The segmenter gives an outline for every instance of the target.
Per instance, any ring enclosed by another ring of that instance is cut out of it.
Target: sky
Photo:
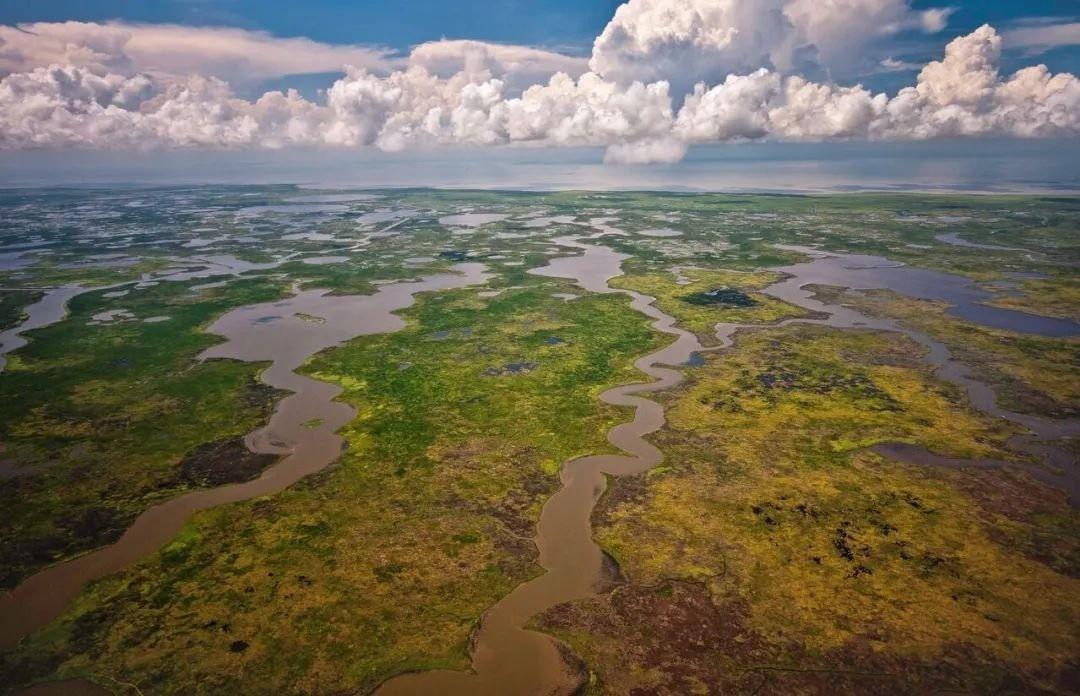
[[[676,161],[697,144],[738,141],[922,140],[943,137],[1076,137],[1080,128],[1080,2],[1073,0],[631,0],[627,3],[581,0],[411,0],[383,1],[294,0],[0,0],[0,149],[121,149],[372,148],[387,152],[447,146],[603,147],[610,164]]]
[[[584,56],[621,3],[617,0],[463,0],[451,3],[440,0],[307,0],[301,3],[290,0],[52,0],[45,2],[0,0],[0,23],[9,25],[41,21],[54,22],[71,20],[101,22],[116,20],[138,23],[175,23],[196,26],[228,26],[267,31],[281,37],[301,36],[328,43],[375,44],[406,52],[414,44],[445,38],[465,38],[506,43],[563,47]],[[989,0],[937,3],[920,0],[911,6],[924,9],[941,5],[957,7],[947,37],[968,32],[985,22],[1002,26],[1025,19],[1051,17],[1080,18],[1080,5],[1074,0]],[[1072,64],[1064,63],[1059,68],[1077,72],[1077,54],[1071,51]]]

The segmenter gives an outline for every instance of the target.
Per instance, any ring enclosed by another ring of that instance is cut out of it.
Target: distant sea
[[[746,143],[692,147],[685,160],[674,164],[640,165],[604,165],[602,148],[499,148],[478,150],[448,149],[386,153],[371,150],[191,151],[105,152],[75,151],[0,152],[0,187],[24,187],[104,185],[292,184],[349,188],[412,187],[542,190],[572,189],[605,190],[609,189],[805,193],[868,191],[907,191],[1080,194],[1080,140],[943,140],[916,142]]]

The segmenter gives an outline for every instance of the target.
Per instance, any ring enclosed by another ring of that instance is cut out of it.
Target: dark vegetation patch
[[[539,367],[539,363],[534,361],[518,361],[514,362],[509,362],[497,367],[495,366],[485,368],[483,375],[489,377],[498,377],[510,375],[515,375],[532,371]]]
[[[200,445],[184,456],[179,465],[179,481],[186,486],[211,487],[252,480],[278,459],[278,455],[255,453],[249,450],[245,444],[243,437],[237,437]]]
[[[1072,689],[1075,670],[1042,671],[1027,675],[962,643],[955,644],[933,659],[898,658],[879,649],[887,636],[870,634],[852,640],[841,648],[821,653],[808,652],[795,638],[767,637],[751,627],[749,606],[739,598],[715,602],[702,585],[668,580],[653,586],[623,585],[596,599],[556,606],[535,619],[538,626],[564,638],[591,669],[594,693],[673,696],[694,693],[830,696],[845,694],[875,696],[884,692],[914,696],[931,693],[1066,693]]]
[[[705,363],[705,358],[703,353],[698,351],[693,351],[688,358],[682,365],[689,367],[702,367]]]
[[[14,327],[22,322],[26,316],[24,311],[27,306],[37,301],[42,297],[44,293],[33,291],[20,291],[0,290],[0,332]]]
[[[5,538],[0,548],[4,561],[0,566],[0,588],[12,588],[24,577],[25,569],[49,565],[65,555],[69,549],[91,544],[103,545],[113,542],[121,536],[134,517],[109,506],[99,505],[82,507],[63,513],[48,530],[32,535],[16,538]]]
[[[720,287],[700,292],[684,296],[680,299],[693,305],[747,308],[756,306],[758,302],[747,294],[734,288],[726,287]]]

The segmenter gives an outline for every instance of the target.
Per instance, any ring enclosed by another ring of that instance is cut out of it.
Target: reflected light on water
[[[228,152],[178,151],[150,153],[33,151],[0,153],[0,186],[235,184],[301,184],[310,186],[362,188],[421,187],[516,189],[631,189],[750,192],[836,192],[870,190],[911,190],[999,192],[1080,192],[1080,140],[971,140],[900,143],[749,143],[693,147],[684,161],[673,164],[619,166],[602,164],[602,150],[594,148],[495,148],[479,150],[449,149],[387,153],[370,150],[303,150]]]

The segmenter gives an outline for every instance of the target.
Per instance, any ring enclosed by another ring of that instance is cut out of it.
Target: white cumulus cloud
[[[1007,79],[1002,79],[997,68],[1003,40],[992,27],[985,25],[969,35],[957,38],[948,45],[944,59],[930,63],[920,72],[916,86],[903,89],[890,103],[879,129],[881,136],[898,138],[956,136],[1011,135],[1024,137],[1080,135],[1080,80],[1068,73],[1053,75],[1042,65],[1022,69]]]
[[[943,29],[951,10],[943,9],[914,12],[906,0],[630,0],[618,8],[614,16],[594,43],[590,66],[593,71],[617,82],[667,79],[679,95],[700,81],[712,84],[723,81],[729,74],[745,74],[761,67],[787,72],[819,72],[840,77],[859,67],[866,44],[911,28],[932,33]]]
[[[58,63],[119,74],[144,73],[162,76],[184,76],[193,74],[224,79],[233,83],[254,83],[268,78],[307,73],[340,72],[345,64],[374,69],[387,69],[394,65],[388,50],[359,46],[330,45],[303,38],[280,38],[261,32],[219,27],[193,27],[165,24],[92,23],[71,21],[59,23],[34,23],[0,27],[0,71],[11,73],[24,72]]]
[[[518,90],[546,80],[559,71],[578,76],[587,70],[587,59],[533,47],[464,40],[438,40],[417,45],[404,57],[378,47],[327,44],[304,38],[278,38],[262,32],[220,27],[193,27],[165,24],[94,23],[73,21],[54,23],[42,22],[0,27],[0,74],[18,73],[59,64],[118,74],[146,73],[160,78],[198,75],[221,78],[235,85],[257,83],[266,79],[303,74],[344,72],[345,65],[380,73],[418,65],[444,78],[463,71],[471,74],[485,70],[510,82]]]
[[[908,139],[991,135],[1029,137],[1080,135],[1080,79],[1036,65],[1003,77],[998,68],[1004,39],[989,25],[949,42],[941,59],[921,67],[915,83],[891,97],[799,69],[802,64],[827,68],[875,37],[906,30],[936,30],[948,16],[912,11],[904,0],[632,0],[621,7],[600,38],[586,69],[585,60],[536,48],[447,39],[417,46],[410,54],[393,58],[358,47],[335,47],[346,53],[360,51],[356,64],[337,67],[344,75],[326,90],[324,104],[311,101],[294,92],[269,92],[254,100],[237,97],[232,82],[218,75],[259,62],[260,75],[328,69],[344,56],[318,52],[305,56],[291,41],[235,30],[192,29],[200,40],[179,40],[180,27],[143,28],[131,35],[128,25],[53,24],[39,34],[1,32],[0,60],[19,69],[0,80],[0,148],[202,148],[373,147],[388,151],[445,145],[494,146],[513,144],[605,147],[611,163],[671,162],[683,157],[689,144],[730,140]],[[683,88],[665,78],[680,67],[702,79]],[[165,37],[153,48],[141,43],[149,36]]]
[[[576,78],[587,70],[587,58],[571,56],[548,50],[528,46],[508,45],[468,40],[444,40],[428,42],[414,47],[407,58],[410,65],[422,67],[435,74],[445,78],[461,72],[473,75],[485,72],[503,79],[511,91],[519,92],[531,85],[545,82],[556,73],[566,73]]]
[[[1069,74],[1052,75],[1044,66],[1028,67],[1003,80],[998,71],[1002,40],[995,30],[985,25],[969,35],[955,39],[947,46],[944,60],[929,63],[922,69],[914,86],[904,88],[891,100],[884,94],[873,94],[861,86],[847,87],[811,82],[799,76],[783,76],[764,68],[744,76],[729,75],[725,82],[710,89],[700,83],[678,114],[674,132],[690,142],[769,137],[778,139],[809,140],[845,138],[916,139],[940,137],[997,135],[1023,137],[1080,135],[1080,80]]]

